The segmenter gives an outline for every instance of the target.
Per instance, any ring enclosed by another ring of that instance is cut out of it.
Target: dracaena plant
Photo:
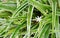
[[[59,21],[60,23],[59,19],[60,15],[60,0],[0,0],[0,38],[60,38],[59,34],[60,36],[60,26]]]

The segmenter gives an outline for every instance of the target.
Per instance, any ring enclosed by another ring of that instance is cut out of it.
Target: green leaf
[[[30,34],[31,22],[32,17],[33,13],[33,8],[35,7],[29,6],[28,8],[27,19],[27,38],[30,38]]]
[[[47,9],[51,10],[50,9],[52,8],[48,5],[47,5],[40,3],[37,1],[33,0],[29,0],[31,5],[38,9],[43,15],[44,15],[48,14],[44,11]]]

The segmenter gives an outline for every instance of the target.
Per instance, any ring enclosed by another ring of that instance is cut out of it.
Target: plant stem
[[[59,16],[56,16],[56,24],[55,29],[57,32],[56,33],[56,38],[60,38],[60,37],[59,34],[60,36],[59,27],[60,27],[59,22]],[[59,31],[57,31],[57,30],[58,30]]]
[[[52,0],[52,33],[51,38],[54,38],[54,31],[56,19],[56,12],[57,2],[55,1],[53,2]]]
[[[30,32],[31,22],[33,10],[33,7],[31,6],[29,6],[27,16],[27,38],[30,38]]]

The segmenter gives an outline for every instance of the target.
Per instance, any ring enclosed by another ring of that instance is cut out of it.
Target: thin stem
[[[42,27],[43,26],[41,20],[39,23],[38,34],[38,38],[40,38],[40,35]]]
[[[33,7],[31,6],[29,6],[27,16],[27,38],[30,38],[30,32],[31,22],[33,10]]]
[[[55,28],[56,38],[60,38],[60,37],[59,34],[60,36],[59,27],[60,27],[59,24],[59,16],[56,16],[56,24]],[[57,32],[56,33],[56,31],[57,31]]]
[[[57,2],[55,1],[56,2],[52,2],[52,33],[51,38],[54,38],[54,32],[53,34],[54,31],[56,19],[56,12]]]

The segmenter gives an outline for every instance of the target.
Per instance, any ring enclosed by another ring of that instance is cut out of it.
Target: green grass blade
[[[26,2],[28,1],[24,2],[22,6],[19,6],[16,10],[14,14],[13,12],[12,18],[17,16],[22,10],[28,6],[28,2]]]
[[[41,32],[40,35],[40,37],[38,38],[43,38],[43,36],[47,30],[48,30],[50,26],[48,25],[47,25],[43,27],[40,32]]]
[[[23,21],[15,30],[10,37],[12,38],[16,38],[15,37],[19,30],[23,28],[23,24],[27,22],[25,20],[21,20]]]
[[[38,2],[34,0],[30,0],[30,4],[32,5],[36,8],[44,15],[48,14],[44,11],[47,9],[51,9],[52,8],[48,5],[43,4]]]
[[[59,16],[56,16],[56,23],[55,30],[58,31],[54,33],[56,33],[56,38],[60,38],[59,34],[60,35],[59,29],[60,31],[59,27],[60,29],[59,20]]]
[[[9,6],[1,4],[0,5],[0,9],[4,9],[12,12],[17,8]]]
[[[57,2],[53,0],[52,3],[52,33],[51,38],[54,38],[54,31],[56,20],[56,12],[57,6]]]
[[[29,6],[27,16],[27,38],[30,38],[30,34],[31,22],[32,17],[33,13],[33,8],[35,7]]]
[[[51,30],[50,26],[46,32],[45,31],[44,38],[49,38],[50,28]]]

